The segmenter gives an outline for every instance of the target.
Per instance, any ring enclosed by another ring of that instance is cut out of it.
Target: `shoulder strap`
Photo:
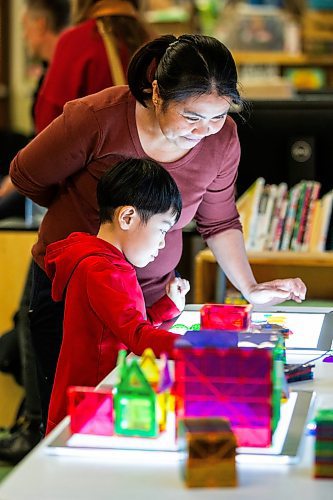
[[[105,47],[108,59],[112,80],[114,85],[126,85],[126,78],[124,72],[118,52],[116,47],[116,43],[112,33],[108,30],[106,32],[105,26],[102,19],[98,18],[100,19],[96,19],[97,28],[103,40]]]

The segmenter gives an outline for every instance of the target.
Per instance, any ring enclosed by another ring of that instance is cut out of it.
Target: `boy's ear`
[[[122,230],[127,230],[131,229],[138,217],[138,214],[136,210],[133,206],[124,206],[119,209],[118,216],[118,221],[119,225]]]

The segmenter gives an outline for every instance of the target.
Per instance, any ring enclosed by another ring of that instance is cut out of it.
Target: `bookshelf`
[[[277,278],[300,277],[304,281],[308,288],[307,299],[333,299],[333,252],[292,252],[286,251],[268,252],[248,252],[248,258],[255,276],[258,282],[270,281]],[[194,302],[199,303],[214,302],[216,299],[216,294],[221,294],[221,278],[215,257],[209,249],[204,249],[196,254],[195,263]]]

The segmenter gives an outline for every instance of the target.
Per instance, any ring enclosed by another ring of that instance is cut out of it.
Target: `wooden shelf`
[[[282,52],[276,52],[272,51],[268,52],[249,52],[233,51],[232,53],[235,59],[237,65],[265,65],[298,66],[333,66],[333,55],[323,55],[295,54],[295,55]]]
[[[25,282],[28,268],[31,261],[31,248],[37,238],[37,232],[29,231],[0,230],[0,301],[1,305],[0,326],[0,332],[4,332],[12,327],[12,318],[18,307]]]
[[[306,252],[302,253],[294,252],[249,252],[248,257],[255,276],[258,282],[270,281],[277,278],[300,277],[308,287],[307,298],[316,299],[333,299],[333,252]],[[217,265],[215,257],[209,249],[205,249],[196,255],[195,264],[195,280],[194,299],[196,303],[214,302],[217,286]]]
[[[254,265],[257,264],[277,266],[283,265],[313,267],[326,267],[329,265],[333,267],[333,252],[290,252],[286,251],[272,252],[266,251],[268,252],[248,252],[249,261]]]

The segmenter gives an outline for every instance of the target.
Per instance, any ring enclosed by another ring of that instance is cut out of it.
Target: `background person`
[[[196,35],[183,35],[177,38],[169,34],[144,45],[134,56],[128,70],[129,89],[125,86],[113,87],[96,94],[68,103],[63,112],[47,129],[17,155],[11,165],[12,180],[19,190],[48,209],[40,228],[39,239],[32,251],[34,258],[34,286],[30,315],[33,339],[39,363],[44,415],[47,411],[62,335],[63,304],[51,302],[51,283],[44,271],[44,258],[46,246],[67,236],[74,231],[82,231],[97,235],[99,222],[95,191],[97,182],[105,170],[125,158],[151,158],[160,163],[174,178],[182,195],[183,207],[180,219],[167,234],[165,247],[154,261],[136,272],[148,307],[164,294],[165,286],[175,275],[175,269],[182,254],[182,228],[194,218],[199,231],[208,244],[229,279],[250,303],[273,304],[290,298],[300,302],[305,298],[306,287],[300,279],[277,280],[257,285],[248,262],[235,201],[235,186],[240,149],[235,122],[228,114],[231,103],[241,103],[237,87],[236,67],[230,51],[219,41],[211,37]]]
[[[53,56],[57,42],[62,31],[68,26],[70,18],[70,0],[25,0],[22,15],[22,30],[24,43],[29,57],[41,62],[41,73],[34,94],[32,107],[31,111],[34,125],[36,121],[35,108],[36,100],[45,75],[45,71]],[[0,196],[0,219],[19,216],[24,218],[25,212],[25,198],[15,190],[8,175],[10,162],[18,151],[31,140],[31,136],[26,137],[21,134],[6,132],[1,134],[5,150],[10,145],[9,159],[1,149]],[[16,151],[13,151],[13,146],[16,146]]]
[[[137,9],[139,0],[72,0],[72,17],[73,27],[66,31],[60,38],[51,64],[36,103],[36,128],[39,133],[55,118],[62,113],[64,104],[71,100],[91,94],[118,83],[114,81],[115,77],[112,66],[117,60],[109,62],[105,42],[100,33],[101,28],[107,40],[114,48],[119,59],[120,67],[120,76],[126,84],[126,72],[131,57],[138,48],[150,39],[152,35],[140,17]]]
[[[25,401],[20,409],[15,423],[0,440],[0,460],[4,460],[15,464],[25,456],[40,440],[42,435],[40,430],[41,420],[41,406],[37,381],[35,356],[31,342],[31,336],[28,315],[31,291],[32,271],[32,266],[29,270],[21,299],[19,309],[14,316],[14,327],[8,334],[13,338],[18,337],[18,342],[13,346],[18,345],[20,351],[18,356],[21,362]],[[35,118],[35,101],[47,67],[53,56],[56,44],[61,32],[67,27],[70,19],[70,0],[25,0],[22,21],[24,43],[30,57],[40,61],[42,70],[34,95],[32,110],[33,121]],[[0,189],[0,216],[9,217],[20,215],[24,218],[25,197],[17,192],[7,175],[3,180]],[[23,146],[32,138],[21,136],[18,149]],[[9,355],[16,357],[14,349]],[[0,341],[0,349],[6,347]],[[9,161],[7,169],[9,170]]]

